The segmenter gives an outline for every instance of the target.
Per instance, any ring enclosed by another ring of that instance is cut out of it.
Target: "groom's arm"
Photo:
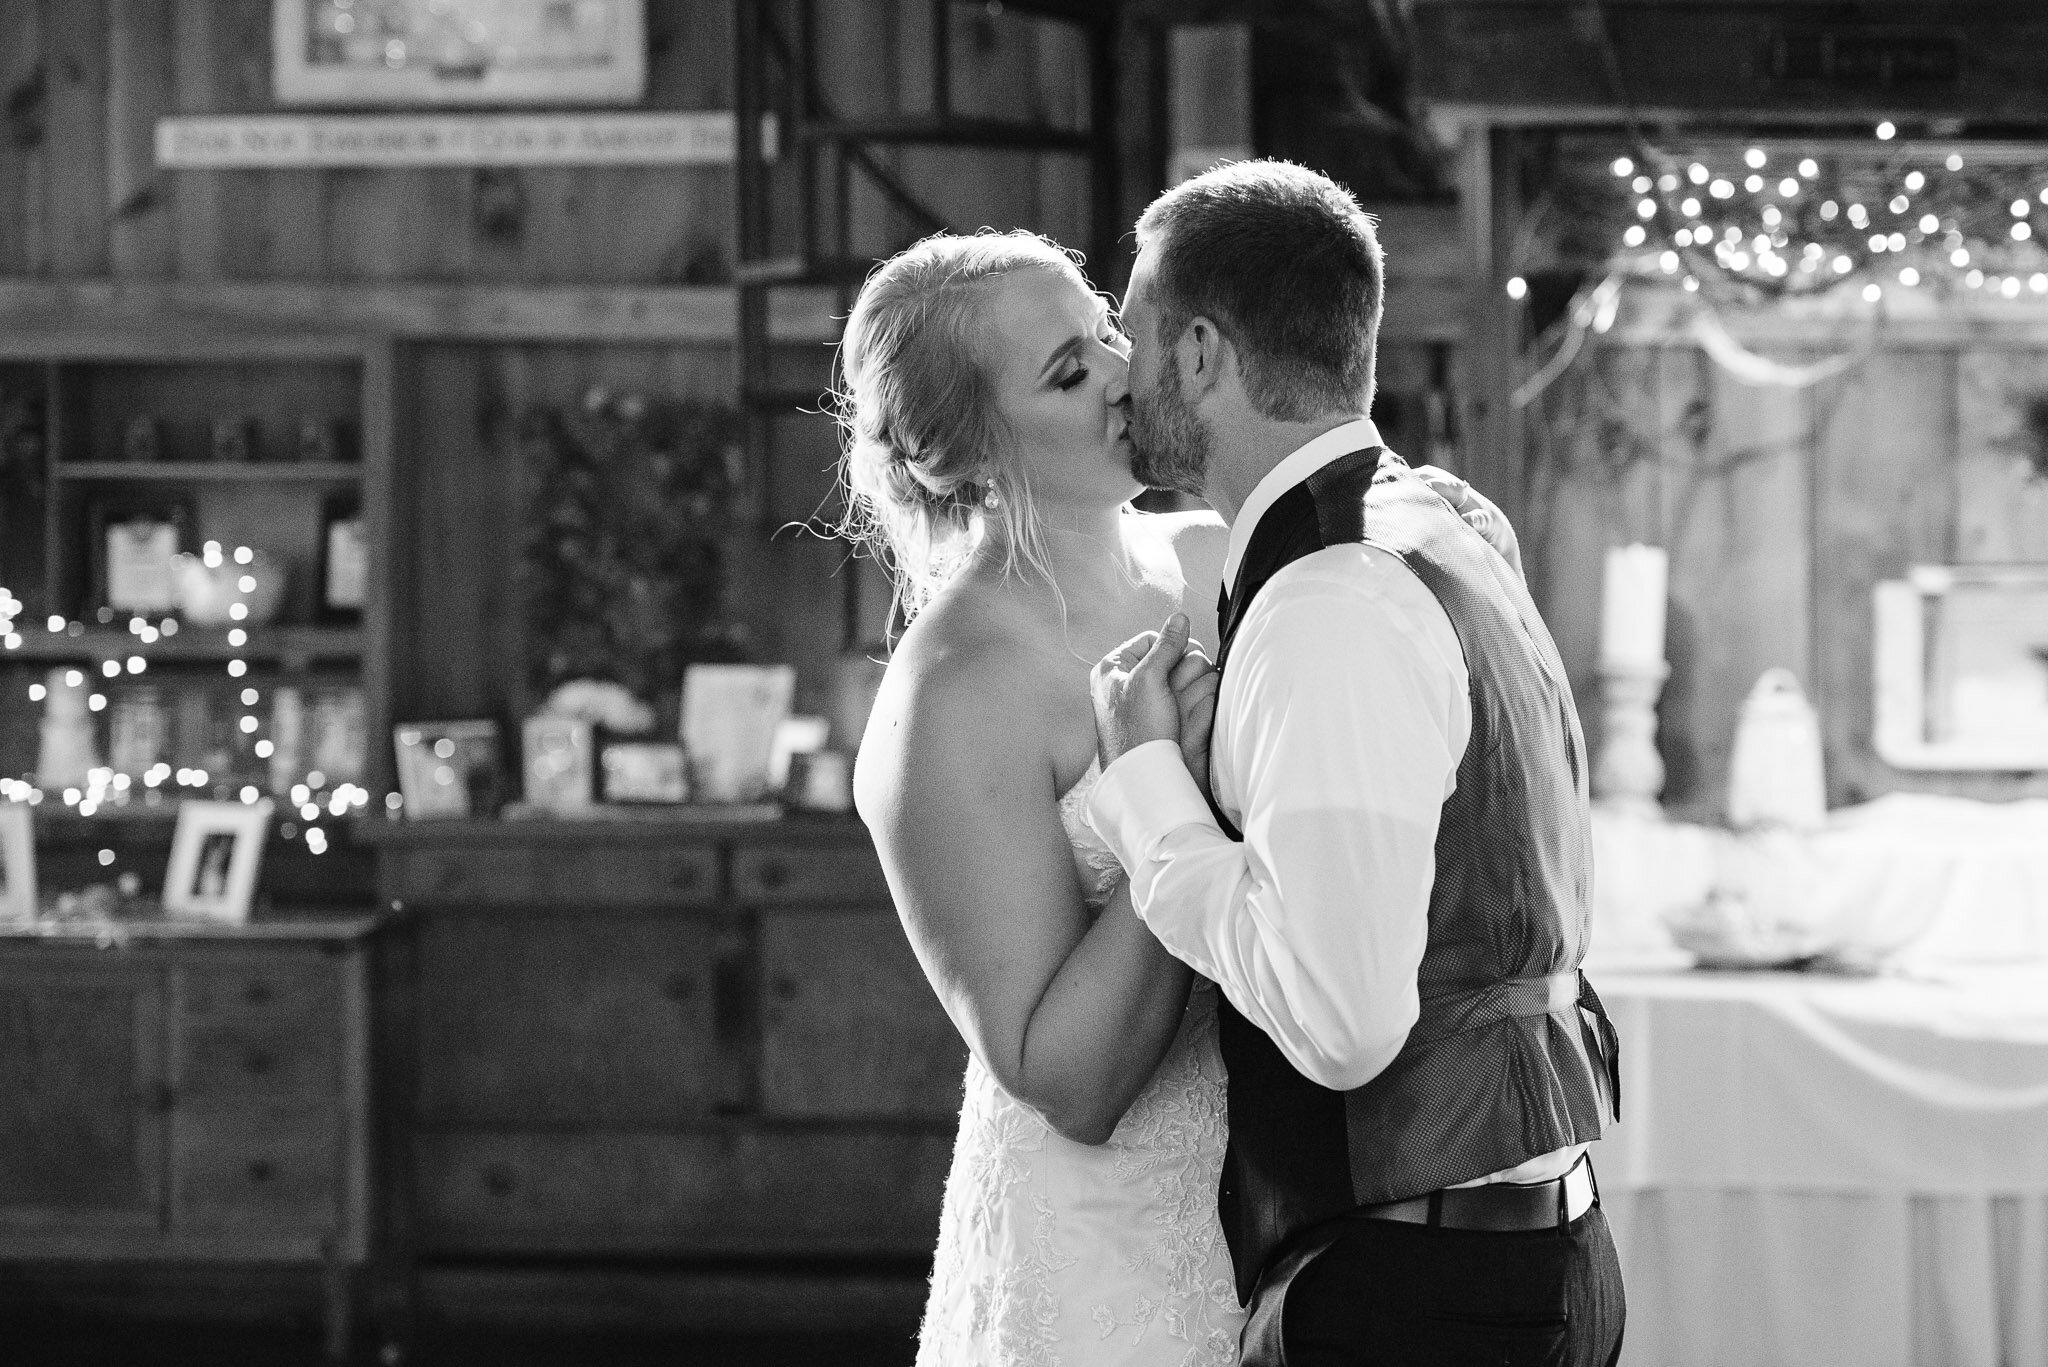
[[[1370,1080],[1398,1054],[1417,1012],[1416,972],[1425,946],[1437,823],[1470,731],[1467,679],[1454,632],[1432,595],[1396,559],[1376,551],[1348,546],[1317,554],[1276,576],[1253,604],[1231,650],[1213,743],[1218,794],[1245,834],[1240,842],[1221,831],[1171,742],[1142,744],[1113,762],[1092,796],[1090,818],[1129,870],[1135,908],[1163,945],[1218,986],[1304,1075],[1324,1086],[1347,1090]]]

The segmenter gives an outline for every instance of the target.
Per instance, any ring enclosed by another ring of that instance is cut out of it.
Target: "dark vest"
[[[1231,642],[1251,600],[1281,567],[1326,547],[1363,541],[1400,557],[1442,605],[1458,636],[1470,678],[1472,728],[1453,794],[1441,810],[1425,950],[1419,969],[1420,1016],[1398,1056],[1377,1077],[1350,1093],[1325,1089],[1298,1073],[1262,1031],[1224,1003],[1220,1039],[1229,1074],[1229,1142],[1219,1204],[1242,1298],[1248,1301],[1263,1266],[1288,1237],[1359,1205],[1403,1199],[1493,1173],[1599,1135],[1619,1104],[1615,1039],[1597,997],[1578,972],[1589,930],[1591,869],[1585,751],[1575,705],[1554,645],[1521,581],[1487,543],[1393,453],[1375,448],[1340,458],[1285,494],[1261,517],[1244,555],[1223,622],[1219,664],[1227,671]]]

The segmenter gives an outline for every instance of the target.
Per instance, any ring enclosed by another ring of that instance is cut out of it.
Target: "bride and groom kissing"
[[[1586,1154],[1618,1109],[1617,1042],[1581,973],[1591,906],[1585,750],[1563,666],[1522,581],[1513,528],[1464,482],[1386,451],[1368,415],[1385,275],[1372,220],[1344,188],[1302,167],[1258,160],[1220,167],[1169,190],[1146,210],[1120,318],[1055,244],[1025,232],[930,237],[879,266],[862,289],[839,348],[849,514],[895,575],[906,613],[859,755],[855,788],[912,947],[971,1054],[917,1361],[940,1365],[1612,1363],[1625,1314],[1619,1272]],[[1145,486],[1197,495],[1215,512],[1144,514],[1128,503]]]

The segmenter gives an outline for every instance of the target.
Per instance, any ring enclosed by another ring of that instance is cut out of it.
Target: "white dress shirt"
[[[1438,601],[1398,556],[1372,545],[1326,546],[1280,569],[1243,612],[1219,693],[1210,755],[1211,790],[1243,840],[1224,834],[1170,740],[1140,745],[1110,765],[1089,799],[1089,819],[1129,873],[1135,910],[1169,951],[1215,983],[1305,1077],[1332,1089],[1353,1090],[1376,1076],[1399,1054],[1418,1015],[1417,973],[1426,945],[1437,826],[1470,736],[1469,678],[1456,632]],[[1258,520],[1283,493],[1341,455],[1381,444],[1372,423],[1360,419],[1324,433],[1289,455],[1255,486],[1231,528],[1223,576],[1230,586]],[[1478,1180],[1548,1181],[1575,1163],[1581,1144]]]

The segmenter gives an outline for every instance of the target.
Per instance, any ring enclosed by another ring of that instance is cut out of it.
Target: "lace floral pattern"
[[[921,1367],[1233,1367],[1242,1319],[1214,1203],[1225,1139],[1225,1075],[1216,1038],[1215,990],[1199,982],[1175,1043],[1108,1143],[1094,1148],[1066,1141],[1004,1092],[978,1060],[970,1060],[918,1358]],[[1098,775],[1093,767],[1059,805],[1091,905],[1105,901],[1120,874],[1115,858],[1086,825],[1081,806]]]

